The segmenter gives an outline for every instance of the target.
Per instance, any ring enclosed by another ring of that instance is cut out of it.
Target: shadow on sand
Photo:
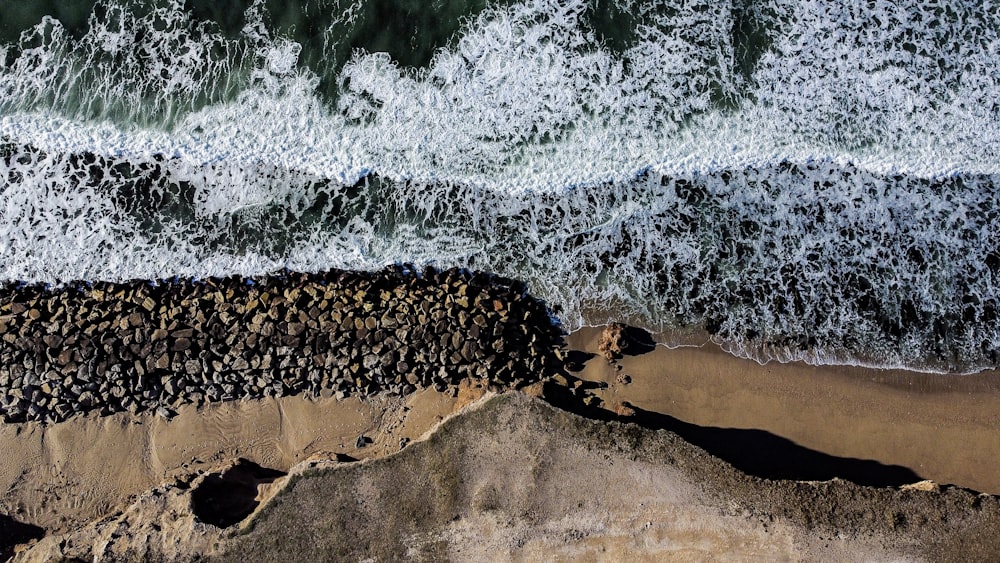
[[[589,418],[638,424],[649,429],[662,429],[675,433],[688,442],[727,462],[742,472],[761,478],[808,481],[822,481],[838,478],[866,486],[880,487],[899,486],[920,481],[921,477],[909,468],[896,465],[887,465],[873,460],[839,457],[804,447],[790,440],[763,430],[710,427],[692,424],[670,416],[629,405],[634,414],[622,417],[605,409],[584,405],[582,393],[574,393],[565,387],[547,388],[546,399],[555,406]],[[576,386],[585,391],[599,385],[581,380]]]
[[[45,535],[44,529],[40,527],[18,521],[11,517],[6,515],[0,514],[0,561],[5,561],[13,556],[15,546],[35,540],[40,539]]]

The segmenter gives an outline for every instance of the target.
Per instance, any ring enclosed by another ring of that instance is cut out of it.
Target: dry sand
[[[733,357],[712,347],[669,349],[663,347],[610,364],[602,357],[592,357],[578,374],[602,401],[604,417],[623,402],[634,407],[633,419],[673,431],[753,475],[818,481],[840,475],[884,485],[927,479],[1000,494],[1000,473],[993,462],[1000,457],[1000,398],[994,373],[959,377],[797,364],[759,364]],[[427,390],[406,398],[310,399],[299,397],[182,408],[170,422],[154,415],[75,418],[49,427],[33,423],[0,425],[0,513],[45,528],[49,535],[70,531],[150,496],[142,494],[160,485],[241,458],[284,472],[310,458],[379,458],[398,450],[401,438],[415,439],[444,418],[483,393],[466,385],[456,397]],[[566,557],[641,553],[650,557],[673,553],[695,558],[706,553],[798,559],[830,545],[843,559],[858,555],[892,556],[892,541],[861,545],[822,538],[795,525],[740,519],[690,491],[703,485],[649,464],[620,461],[618,482],[600,493],[599,509],[614,508],[613,520],[587,520],[586,510],[569,510],[565,519],[492,522],[490,510],[468,512],[469,519],[437,528],[426,542],[446,541],[449,551],[466,544],[470,555],[493,553],[490,546],[515,532],[523,535],[523,544],[503,547],[510,556],[533,558],[556,548]],[[546,473],[548,481],[526,484],[540,466],[549,470],[544,459],[519,467],[516,454],[504,470],[529,475],[497,494],[523,496],[518,487],[557,486],[557,471]],[[608,481],[601,460],[589,454],[564,464],[583,463],[577,484]],[[569,336],[569,348],[596,354],[599,329],[586,329]],[[493,450],[517,452],[514,441]],[[358,449],[358,436],[368,437],[372,443]],[[634,506],[638,492],[651,503]],[[546,498],[570,494],[565,486]],[[466,540],[484,533],[478,545]],[[648,520],[650,532],[637,532]],[[655,514],[680,516],[655,520]],[[402,483],[413,476],[395,475]]]
[[[799,446],[841,458],[875,461],[910,469],[918,478],[962,486],[986,493],[1000,494],[1000,402],[1000,373],[986,373],[968,376],[927,374],[837,366],[811,366],[799,363],[761,365],[753,361],[734,357],[713,346],[670,349],[662,346],[639,356],[626,356],[619,361],[620,370],[600,356],[588,360],[579,376],[586,380],[608,383],[608,388],[594,391],[609,409],[623,401],[645,410],[654,411],[700,427],[761,430],[786,439]],[[569,337],[569,348],[597,354],[600,329],[580,330]],[[617,383],[619,374],[629,375],[631,384]],[[733,439],[756,437],[731,432]],[[716,432],[719,440],[729,438],[724,432]]]
[[[76,528],[125,506],[130,500],[160,484],[241,457],[265,467],[283,471],[308,458],[341,454],[360,459],[398,451],[400,438],[416,439],[474,392],[468,390],[456,398],[431,391],[419,392],[407,398],[333,399],[293,397],[182,408],[170,422],[155,415],[120,414],[107,417],[80,416],[48,427],[35,423],[0,425],[0,513],[46,529],[49,534]],[[357,448],[359,435],[371,439],[371,444]]]
[[[491,396],[443,423],[425,438],[394,454],[357,463],[298,464],[292,476],[267,483],[269,500],[244,522],[222,530],[196,521],[190,500],[207,483],[196,479],[189,488],[165,486],[146,494],[122,513],[62,538],[49,537],[17,558],[18,563],[40,562],[67,557],[88,560],[197,561],[327,561],[360,560],[476,561],[521,560],[585,561],[822,560],[826,561],[993,560],[998,554],[992,540],[1000,515],[997,499],[981,498],[960,489],[934,492],[863,488],[842,481],[801,483],[750,478],[670,433],[583,419],[521,394]],[[212,494],[253,495],[231,478]]]

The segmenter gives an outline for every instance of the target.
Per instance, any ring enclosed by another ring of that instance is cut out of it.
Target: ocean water
[[[279,269],[378,268],[390,263],[472,267],[523,279],[569,329],[619,318],[678,339],[703,332],[735,354],[766,360],[859,364],[949,372],[995,368],[1000,348],[1000,193],[1000,3],[976,1],[666,0],[292,0],[224,1],[194,0],[0,0],[0,280],[67,281],[268,273]]]

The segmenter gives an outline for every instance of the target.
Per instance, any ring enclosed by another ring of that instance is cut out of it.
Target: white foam
[[[762,3],[754,8],[776,41],[748,80],[732,70],[734,16],[723,3],[703,2],[650,10],[648,5],[622,6],[638,20],[634,42],[620,55],[606,48],[585,24],[589,7],[584,1],[533,0],[487,10],[468,22],[452,45],[439,51],[425,70],[402,69],[385,54],[355,52],[338,76],[343,89],[334,108],[315,93],[320,78],[300,62],[301,46],[268,30],[258,4],[250,8],[244,32],[232,39],[184,14],[181,0],[162,1],[149,19],[138,19],[111,0],[101,3],[111,15],[75,41],[51,18],[24,37],[37,43],[0,71],[0,135],[31,161],[4,172],[0,278],[39,280],[152,278],[176,275],[256,274],[285,266],[299,269],[370,268],[403,261],[479,267],[530,280],[533,291],[560,307],[569,329],[588,322],[584,311],[618,310],[658,328],[718,318],[735,352],[748,329],[761,336],[742,352],[764,358],[830,360],[839,344],[888,365],[914,365],[927,359],[930,335],[905,343],[850,343],[851,335],[885,331],[843,289],[861,276],[871,279],[879,304],[892,313],[907,299],[928,315],[959,316],[954,279],[983,301],[998,297],[992,274],[981,268],[997,218],[976,210],[993,209],[993,180],[976,176],[1000,174],[998,17],[995,10],[926,1],[867,5],[809,1]],[[90,152],[120,163],[157,163],[168,182],[190,185],[189,215],[159,216],[161,232],[145,232],[141,215],[120,208],[113,181],[81,182],[69,155]],[[1000,335],[984,320],[944,343],[965,356],[941,361],[947,367],[985,362],[982,350],[1000,348]],[[810,312],[790,313],[774,304],[792,294],[788,268]],[[942,196],[920,179],[967,178],[969,184]],[[758,344],[787,335],[814,337],[821,343],[805,352],[794,345]],[[699,208],[678,195],[678,182],[697,185],[711,204]],[[898,259],[913,247],[928,256],[924,265]],[[351,187],[374,174],[386,181],[384,187]],[[741,220],[756,225],[753,235],[732,231]],[[820,227],[810,207],[828,209]],[[289,216],[290,227],[275,226],[276,216]],[[719,106],[712,99],[720,95],[736,105]],[[738,248],[744,257],[719,259]],[[705,299],[727,304],[713,310]],[[348,9],[337,25],[354,18]]]

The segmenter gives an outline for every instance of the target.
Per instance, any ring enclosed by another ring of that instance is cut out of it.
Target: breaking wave
[[[966,371],[995,366],[1000,345],[996,281],[1000,263],[997,193],[1000,81],[1000,7],[976,2],[672,1],[592,1],[456,2],[433,8],[386,0],[311,0],[292,10],[282,3],[100,0],[86,5],[86,15],[26,17],[0,50],[0,278],[12,280],[128,279],[263,273],[277,269],[376,268],[395,262],[467,266],[520,278],[555,308],[568,329],[621,317],[658,331],[706,330],[732,352],[755,358]]]

